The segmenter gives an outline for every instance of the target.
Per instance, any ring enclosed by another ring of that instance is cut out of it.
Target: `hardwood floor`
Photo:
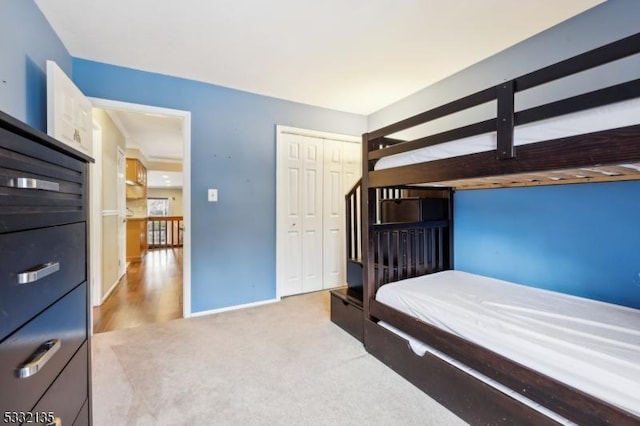
[[[94,333],[98,333],[165,321],[182,317],[183,308],[182,299],[182,248],[149,250],[141,263],[132,263],[114,291],[101,306],[93,308],[93,317]]]

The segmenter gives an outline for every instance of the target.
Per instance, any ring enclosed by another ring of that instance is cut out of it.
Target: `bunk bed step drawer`
[[[363,343],[364,334],[363,327],[363,311],[361,302],[348,293],[346,289],[331,290],[331,321]]]

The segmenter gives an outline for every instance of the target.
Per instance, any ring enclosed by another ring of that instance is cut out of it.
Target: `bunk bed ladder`
[[[362,221],[361,215],[362,195],[361,191],[362,183],[362,179],[359,179],[345,196],[345,200],[346,210],[345,214],[346,222],[346,241],[347,283],[348,287],[361,292],[363,284],[362,241]],[[380,222],[380,202],[383,200],[396,199],[402,199],[402,192],[400,189],[388,188],[383,188],[376,191],[376,222]]]
[[[376,288],[385,283],[450,269],[449,247],[450,248],[449,220],[424,220],[412,222],[386,223],[381,206],[383,202],[406,200],[406,191],[400,188],[380,188],[375,190],[375,221],[369,235],[373,242],[373,256]],[[346,208],[346,238],[347,282],[349,288],[361,291],[363,283],[362,244],[361,192],[362,183],[360,179],[345,196]]]
[[[361,193],[362,179],[359,179],[345,196],[346,212],[345,216],[346,220],[346,238],[347,284],[349,288],[356,289],[362,289],[362,270],[363,266],[361,257],[362,251],[361,207]]]

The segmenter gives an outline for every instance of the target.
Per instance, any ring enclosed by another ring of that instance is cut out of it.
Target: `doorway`
[[[190,173],[190,112],[102,99],[89,98],[95,108],[109,112],[109,116],[127,140],[126,147],[126,158],[135,157],[136,151],[144,156],[145,152],[126,129],[120,117],[124,114],[137,114],[147,118],[160,119],[164,117],[180,123],[180,131],[182,142],[179,168],[171,159],[154,157],[144,158],[145,170],[145,195],[138,200],[128,199],[124,201],[124,196],[117,196],[123,201],[118,203],[118,214],[127,226],[131,226],[134,219],[145,218],[140,235],[148,238],[151,221],[147,221],[147,193],[155,190],[152,186],[158,187],[157,179],[147,188],[146,181],[151,174],[158,174],[161,180],[163,175],[171,174],[174,182],[171,189],[175,192],[180,192],[180,196],[173,196],[174,207],[180,214],[180,247],[168,247],[146,251],[145,263],[131,263],[127,257],[127,269],[123,267],[119,274],[119,279],[108,292],[102,296],[100,302],[104,302],[108,297],[116,299],[125,297],[126,292],[119,289],[122,283],[131,291],[131,298],[139,297],[141,287],[145,286],[157,293],[162,286],[166,287],[166,295],[157,303],[162,303],[164,314],[154,307],[155,316],[158,321],[177,317],[174,309],[165,309],[168,298],[172,298],[180,307],[179,317],[191,317],[190,290]],[[123,184],[118,184],[118,191],[125,191],[124,181],[128,180],[126,168],[120,165],[124,163],[125,151],[118,155],[118,178]],[[140,322],[142,318],[153,319],[141,309],[138,314],[131,314],[131,320]],[[118,257],[124,260],[128,241],[119,244]],[[141,208],[132,219],[132,207]],[[167,277],[163,281],[147,279],[151,277]],[[93,212],[91,217],[106,213],[102,212]],[[139,206],[132,205],[130,201],[137,201]],[[177,185],[175,175],[179,175],[179,182]],[[99,247],[93,247],[94,252]],[[124,239],[120,233],[120,240]]]

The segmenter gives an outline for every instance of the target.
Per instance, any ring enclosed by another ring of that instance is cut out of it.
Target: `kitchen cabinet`
[[[126,158],[126,182],[127,186],[126,195],[127,199],[137,199],[146,198],[147,194],[147,171],[143,164],[138,159],[130,158]]]
[[[126,158],[126,180],[128,184],[133,185],[146,185],[146,169],[142,163],[138,159],[130,158]]]
[[[148,249],[147,238],[147,218],[128,218],[127,221],[126,233],[127,243],[126,258],[127,262],[141,262]]]

